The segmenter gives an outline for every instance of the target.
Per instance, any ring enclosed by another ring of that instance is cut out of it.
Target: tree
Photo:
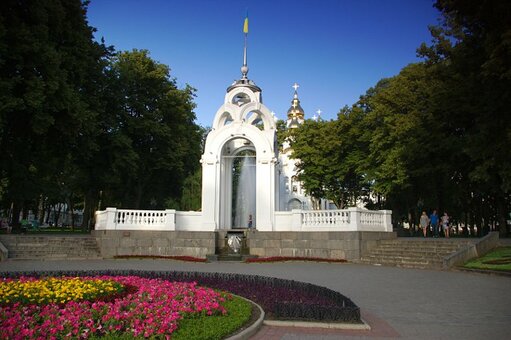
[[[0,152],[2,159],[0,170],[8,180],[4,196],[4,206],[13,203],[13,222],[16,223],[20,211],[27,212],[29,208],[36,209],[36,200],[43,193],[51,190],[45,185],[55,185],[57,169],[72,163],[74,157],[89,146],[86,136],[98,113],[94,108],[95,85],[102,76],[102,58],[108,54],[107,47],[92,40],[93,29],[87,24],[85,15],[87,3],[79,1],[50,0],[46,1],[17,1],[5,0],[0,5],[0,100]]]
[[[511,39],[511,4],[505,1],[475,1],[441,0],[434,5],[442,12],[444,19],[442,26],[430,28],[434,40],[430,47],[423,43],[418,52],[425,57],[430,67],[442,75],[445,86],[450,89],[448,97],[439,98],[444,110],[437,112],[437,117],[444,122],[450,133],[460,135],[461,142],[460,152],[470,160],[471,166],[467,172],[472,188],[471,196],[485,198],[487,202],[493,202],[499,217],[500,231],[502,235],[506,233],[506,221],[509,217],[511,186],[511,119],[508,112],[511,104]],[[484,223],[488,223],[488,217]]]
[[[337,207],[342,208],[355,205],[363,190],[363,181],[356,171],[356,161],[350,158],[350,141],[341,137],[344,127],[342,122],[336,121],[320,121],[306,120],[299,128],[289,130],[292,152],[291,158],[297,159],[298,178],[302,183],[307,194],[316,199],[325,198],[331,200]]]
[[[134,50],[129,52],[119,52],[114,59],[109,74],[112,80],[112,90],[116,99],[111,109],[116,115],[112,125],[107,127],[107,137],[110,147],[108,154],[112,155],[111,178],[108,195],[112,201],[123,207],[136,208],[164,208],[167,199],[179,200],[184,179],[189,173],[193,173],[198,168],[201,149],[202,129],[194,123],[193,103],[194,89],[187,85],[183,90],[177,88],[175,79],[170,79],[170,71],[168,67],[151,59],[147,50]]]

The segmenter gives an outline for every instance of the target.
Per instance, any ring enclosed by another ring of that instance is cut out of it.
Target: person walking
[[[253,223],[252,214],[249,214],[248,225],[248,229],[252,229],[253,225]]]
[[[435,238],[438,237],[438,229],[439,219],[436,208],[429,217],[431,226],[433,230],[433,234]]]
[[[419,222],[421,229],[422,227],[423,234],[426,239],[427,235],[427,229],[429,225],[430,220],[426,213],[426,211],[423,211],[421,216],[420,218],[420,222]]]
[[[441,218],[441,222],[442,228],[444,232],[445,237],[448,238],[450,237],[449,222],[449,217],[447,213],[445,211],[443,215]]]

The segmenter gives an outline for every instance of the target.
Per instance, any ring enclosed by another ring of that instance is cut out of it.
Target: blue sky
[[[147,49],[153,59],[170,66],[171,76],[176,78],[180,87],[189,84],[197,89],[196,108],[197,123],[210,127],[217,109],[223,104],[226,88],[241,75],[243,40],[243,22],[247,8],[249,15],[248,56],[249,78],[262,88],[264,104],[281,119],[285,119],[293,94],[292,84],[296,82],[300,85],[298,94],[308,119],[320,108],[324,119],[334,119],[341,107],[352,104],[381,78],[394,76],[406,65],[420,60],[416,57],[416,48],[423,42],[429,43],[431,39],[427,26],[438,24],[439,15],[431,0],[293,0],[231,0],[91,0],[88,12],[89,24],[97,29],[96,38],[104,37],[107,44],[112,45],[118,50]]]

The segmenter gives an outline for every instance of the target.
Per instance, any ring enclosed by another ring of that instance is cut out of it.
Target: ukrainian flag
[[[248,34],[248,12],[244,21],[244,23],[243,30],[244,34]]]

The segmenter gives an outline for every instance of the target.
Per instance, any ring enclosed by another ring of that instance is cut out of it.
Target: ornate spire
[[[245,19],[243,27],[244,38],[243,59],[243,64],[241,68],[241,73],[242,75],[240,80],[235,81],[232,85],[227,88],[227,92],[228,92],[235,88],[240,87],[246,87],[250,88],[253,92],[261,92],[261,90],[253,81],[249,80],[247,76],[249,71],[248,64],[247,40],[248,36],[248,11]]]

